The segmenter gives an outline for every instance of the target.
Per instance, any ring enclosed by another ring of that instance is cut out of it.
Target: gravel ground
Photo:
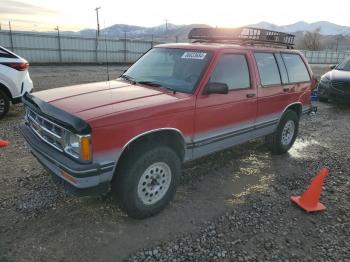
[[[96,198],[91,197],[77,198],[68,194],[61,188],[56,186],[30,153],[18,131],[18,125],[22,122],[23,107],[19,106],[13,107],[8,117],[0,122],[0,137],[11,142],[10,146],[0,150],[0,261],[185,261],[350,261],[350,193],[350,156],[350,106],[320,103],[318,114],[301,121],[299,138],[288,154],[281,156],[272,156],[266,148],[262,140],[257,140],[191,163],[186,164],[182,181],[175,199],[160,215],[141,221],[128,218],[114,204],[109,196]],[[36,86],[44,89],[77,83],[103,80],[105,68],[96,66],[82,67],[39,67],[31,67],[31,75]],[[290,196],[302,193],[312,178],[323,165],[330,169],[330,175],[326,178],[321,200],[327,207],[325,212],[306,214],[289,201]],[[124,68],[116,67],[111,70],[118,75]]]

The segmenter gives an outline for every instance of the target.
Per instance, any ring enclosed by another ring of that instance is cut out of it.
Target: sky
[[[236,27],[265,21],[279,25],[284,25],[294,23],[298,21],[312,22],[321,21],[329,21],[341,25],[350,26],[349,10],[350,0],[338,0],[331,2],[327,1],[303,0],[284,1],[280,0],[217,0],[211,1],[201,0],[177,0],[173,1],[161,0],[92,0],[55,0],[0,0],[0,21],[2,29],[8,29],[8,21],[11,21],[12,30],[45,31],[53,31],[57,25],[63,31],[69,30],[76,31],[87,28],[96,28],[96,7],[102,7],[99,11],[101,29],[114,24],[126,24],[144,26],[157,26],[165,23],[165,19],[174,24],[189,24],[196,23],[222,27]]]

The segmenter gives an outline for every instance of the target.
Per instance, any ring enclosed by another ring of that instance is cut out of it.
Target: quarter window
[[[276,60],[273,54],[271,53],[254,53],[255,59],[258,67],[261,83],[263,86],[276,85],[280,85],[281,83],[280,75]]]
[[[221,56],[221,57],[210,79],[210,82],[216,82],[228,84],[229,90],[243,89],[250,88],[250,79],[248,66],[245,55],[237,54],[225,54]]]
[[[291,83],[300,82],[306,82],[310,81],[310,77],[307,69],[303,61],[299,55],[297,54],[282,54],[282,56],[286,66],[288,72],[289,80]]]

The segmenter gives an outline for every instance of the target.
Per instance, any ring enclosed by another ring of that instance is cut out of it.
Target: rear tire
[[[178,155],[171,148],[164,146],[155,147],[151,145],[146,146],[141,146],[137,148],[137,154],[130,154],[126,156],[118,169],[117,177],[112,182],[112,193],[117,199],[121,206],[130,217],[140,219],[152,216],[158,213],[167,206],[168,203],[173,199],[181,172],[181,161]]]
[[[283,154],[287,152],[293,145],[297,136],[299,127],[299,118],[296,112],[291,110],[287,110],[282,117],[278,126],[277,130],[272,134],[267,137],[267,141],[270,149],[273,154]]]
[[[0,91],[0,119],[1,119],[8,113],[10,106],[9,98],[6,94],[6,93],[1,90]]]

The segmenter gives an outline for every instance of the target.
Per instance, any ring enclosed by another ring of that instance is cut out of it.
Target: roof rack
[[[193,28],[189,33],[188,38],[194,40],[193,42],[201,42],[230,43],[244,45],[267,45],[281,47],[285,47],[293,49],[295,35],[290,34],[281,32],[258,28],[250,27],[243,27],[239,28]]]

